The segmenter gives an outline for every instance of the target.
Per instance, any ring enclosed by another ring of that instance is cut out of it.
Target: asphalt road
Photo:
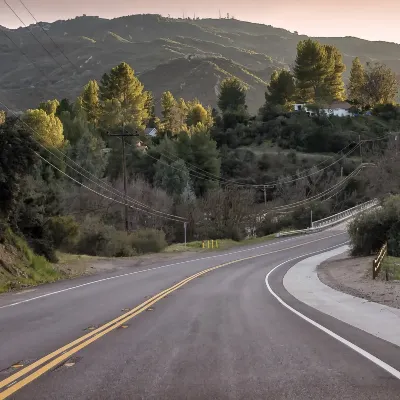
[[[209,253],[170,265],[158,264],[95,277],[88,277],[45,286],[24,294],[0,296],[0,398],[39,400],[44,399],[163,399],[170,400],[193,399],[400,399],[400,380],[374,363],[293,313],[273,296],[266,285],[266,273],[289,259],[269,276],[270,287],[280,299],[306,316],[360,347],[394,368],[400,371],[400,349],[300,303],[284,290],[282,282],[285,271],[292,265],[308,255],[343,244],[348,239],[345,233],[335,230],[319,234],[285,239],[227,252]],[[208,272],[189,279],[193,275],[211,268]]]

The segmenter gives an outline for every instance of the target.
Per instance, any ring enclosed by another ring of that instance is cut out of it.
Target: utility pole
[[[311,208],[311,224],[310,226],[312,229],[313,225],[313,212]]]
[[[341,179],[343,179],[343,165],[341,168]]]
[[[264,184],[263,188],[264,196],[264,203],[266,207],[267,204],[267,200],[266,191],[266,187]]]
[[[122,133],[118,134],[107,134],[110,136],[116,137],[120,137],[122,140],[122,166],[123,174],[124,196],[124,210],[125,224],[125,228],[128,233],[129,229],[128,212],[127,195],[127,179],[126,166],[125,145],[125,137],[132,137],[137,135],[133,134],[125,133],[125,125],[123,122]]]
[[[184,242],[186,248],[187,242],[187,222],[184,222]]]
[[[395,143],[396,141],[395,145],[396,157],[398,153],[398,135],[396,135],[395,138]]]

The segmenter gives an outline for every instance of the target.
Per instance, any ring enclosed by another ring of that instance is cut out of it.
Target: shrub
[[[139,230],[131,234],[130,237],[132,247],[139,253],[161,252],[167,245],[164,232],[160,230],[152,229],[145,229],[143,230]]]
[[[78,236],[79,232],[79,225],[76,221],[72,216],[56,216],[49,219],[48,227],[51,237],[56,248],[66,247],[70,247],[76,240]]]
[[[86,217],[82,226],[76,249],[80,253],[97,256],[116,257],[130,256],[135,254],[135,250],[133,249],[130,237],[126,232],[118,231],[113,227],[105,224],[98,218],[92,217]]]
[[[352,247],[352,251],[354,255],[369,255],[378,251],[386,241],[388,244],[388,248],[389,254],[394,255],[400,254],[400,196],[392,196],[384,202],[382,208],[367,212],[359,216],[350,224],[349,231]]]

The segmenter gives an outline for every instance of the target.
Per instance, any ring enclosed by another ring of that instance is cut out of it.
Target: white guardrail
[[[312,226],[309,228],[301,230],[296,230],[284,232],[277,233],[276,237],[288,236],[300,234],[314,233],[325,229],[341,223],[351,218],[360,213],[379,205],[379,200],[375,199],[370,201],[360,204],[354,207],[339,213],[323,219],[316,221],[312,222]]]

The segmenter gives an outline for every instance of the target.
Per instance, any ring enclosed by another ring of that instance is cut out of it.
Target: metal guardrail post
[[[384,258],[387,254],[387,243],[385,243],[379,252],[377,258],[376,257],[373,261],[373,269],[372,274],[374,280],[378,275],[380,271],[382,263]]]

